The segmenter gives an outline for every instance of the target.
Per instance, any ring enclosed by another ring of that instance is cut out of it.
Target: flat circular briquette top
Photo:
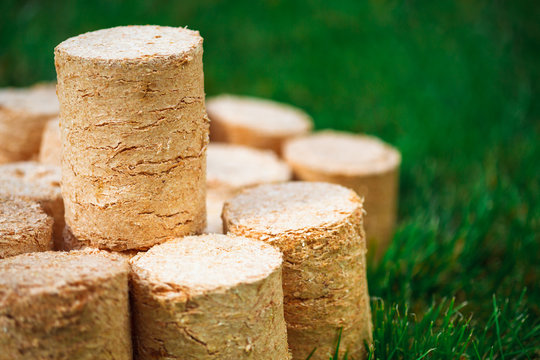
[[[101,282],[128,270],[126,261],[118,256],[104,251],[83,251],[59,252],[41,252],[24,254],[0,260],[0,293],[10,290],[16,292],[19,297],[38,295],[42,293],[53,293],[60,292],[64,286],[78,286],[83,283],[88,282],[94,283]]]
[[[190,236],[169,241],[153,247],[145,253],[139,254],[130,260],[132,271],[142,278],[150,282],[175,286],[192,295],[200,294],[221,289],[228,289],[242,283],[252,283],[263,279],[281,267],[282,259],[278,250],[260,241],[240,237],[215,234]]]
[[[209,188],[222,186],[226,186],[237,189],[247,186],[251,186],[264,183],[280,182],[289,180],[291,177],[291,171],[286,163],[282,161],[271,151],[260,150],[243,146],[219,143],[210,143],[207,150],[207,184]]]
[[[273,235],[277,235],[290,231],[307,231],[311,229],[318,229],[337,224],[345,220],[354,212],[362,208],[362,201],[355,192],[339,185],[319,182],[306,182],[298,181],[278,184],[266,184],[245,190],[240,194],[226,202],[223,213],[226,221],[234,226],[244,227],[255,231]]]
[[[375,137],[363,135],[357,135],[334,131],[323,131],[307,136],[291,140],[284,145],[284,157],[290,164],[303,166],[323,172],[334,174],[351,175],[358,175],[384,172],[395,168],[401,162],[401,156],[397,150]]]
[[[308,132],[312,127],[312,121],[311,117],[301,110],[292,106],[265,99],[261,99],[252,97],[228,95],[221,95],[207,100],[207,109],[212,121],[220,120],[229,124],[250,128],[256,131],[261,131],[269,134],[278,135],[299,135]],[[215,115],[215,119],[211,118]]]
[[[49,217],[42,209],[38,203],[18,198],[12,198],[0,196],[0,244],[2,241],[2,237],[8,235],[12,235],[29,228],[35,227],[39,227],[40,224],[49,222]]]
[[[24,111],[34,114],[52,116],[59,113],[59,104],[56,93],[56,84],[39,84],[28,88],[8,88],[0,89],[0,109],[4,107],[11,110]]]
[[[0,195],[11,195],[36,199],[53,198],[61,196],[61,191],[60,187],[61,179],[61,170],[59,166],[43,164],[31,161],[26,162],[19,162],[0,165]]]
[[[135,60],[140,61],[151,60],[157,57],[167,57],[182,56],[202,43],[202,38],[199,32],[180,27],[170,27],[150,25],[143,26],[123,26],[89,32],[68,39],[58,45],[55,50],[76,57],[101,60]]]

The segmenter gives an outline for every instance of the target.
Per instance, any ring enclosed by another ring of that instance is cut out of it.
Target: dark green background
[[[540,153],[539,139],[540,121],[539,81],[540,47],[540,7],[536,1],[212,1],[20,1],[2,0],[0,11],[0,85],[29,85],[37,81],[54,79],[53,47],[66,38],[88,31],[124,24],[153,24],[183,26],[199,30],[205,39],[204,63],[207,95],[229,92],[267,97],[301,106],[313,116],[318,129],[327,127],[376,134],[403,151],[399,228],[393,245],[382,263],[369,265],[370,294],[383,300],[387,308],[409,305],[420,317],[430,310],[429,305],[445,297],[467,302],[461,313],[473,319],[466,325],[475,331],[471,341],[459,340],[466,345],[466,353],[475,358],[519,358],[538,354],[539,344],[531,336],[540,334],[538,324],[540,297],[539,283]],[[443,345],[420,343],[414,321],[401,312],[390,316],[405,317],[409,339],[400,344],[397,335],[375,334],[376,357],[413,358],[429,345],[438,348],[430,356],[448,358]],[[501,301],[508,301],[508,321],[495,331],[493,317]],[[376,330],[392,326],[390,319],[375,319]],[[453,336],[445,325],[437,322],[445,339]],[[529,314],[518,326],[518,316]],[[517,300],[527,287],[523,302]],[[441,340],[451,349],[450,340]]]

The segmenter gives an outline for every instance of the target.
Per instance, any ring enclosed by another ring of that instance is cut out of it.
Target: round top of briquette
[[[36,202],[19,198],[0,196],[0,247],[2,243],[2,238],[15,236],[33,232],[36,228],[41,230],[44,226],[52,225],[52,221],[46,213],[42,209],[40,205]]]
[[[251,129],[253,131],[265,134],[288,136],[297,136],[307,133],[312,127],[312,118],[302,110],[289,105],[265,99],[243,96],[229,95],[225,94],[208,99],[207,104],[207,110],[211,121],[218,121],[232,125]]]
[[[354,213],[362,210],[362,199],[353,191],[340,185],[318,182],[308,182],[298,181],[278,184],[267,184],[247,189],[225,203],[223,213],[224,220],[228,225],[270,235],[279,235],[289,232],[307,232],[319,230],[337,225],[345,221]]]
[[[12,197],[0,196],[0,236],[7,231],[12,231],[31,224],[36,224],[47,221],[48,215],[44,212],[39,204],[33,201]]]
[[[63,53],[75,57],[89,59],[110,61],[111,60],[133,60],[143,62],[152,60],[156,58],[183,57],[195,49],[201,47],[203,39],[198,32],[181,27],[172,27],[149,25],[142,26],[123,26],[99,30],[82,34],[65,40],[56,47],[55,53]]]
[[[61,190],[60,186],[61,180],[61,170],[59,166],[54,165],[42,164],[30,161],[18,162],[0,165],[0,195],[21,197],[38,201],[46,199],[56,198],[61,196]]]
[[[298,166],[307,167],[313,170],[336,175],[366,175],[380,173],[395,169],[401,163],[401,155],[396,149],[379,139],[372,136],[352,134],[334,131],[323,131],[306,136],[290,140],[285,144],[283,153],[286,160],[292,167]]]
[[[207,184],[208,188],[216,188],[225,187],[235,189],[266,183],[280,182],[290,180],[291,176],[291,171],[288,165],[277,157],[274,152],[267,150],[261,150],[243,146],[223,143],[210,143],[207,150]]]
[[[216,234],[199,235],[175,239],[153,247],[145,253],[141,253],[130,260],[132,270],[139,278],[154,284],[159,284],[161,288],[170,288],[171,297],[184,294],[197,295],[213,291],[226,290],[244,283],[252,283],[264,279],[281,267],[282,259],[280,252],[269,245],[260,241],[241,237]]]
[[[67,252],[56,251],[29,253],[8,258],[0,261],[0,295],[0,305],[3,300],[7,301],[9,293],[18,298],[46,293],[53,294],[61,292],[64,287],[77,287],[83,284],[99,283],[128,271],[127,261],[118,256],[105,251],[86,251],[82,250]]]
[[[37,115],[53,116],[59,114],[59,104],[56,93],[56,84],[39,84],[26,88],[6,88],[0,89],[0,109],[3,108],[9,109],[15,111],[22,111]]]

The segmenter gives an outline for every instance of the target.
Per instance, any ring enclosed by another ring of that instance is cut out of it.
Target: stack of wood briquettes
[[[337,339],[341,335],[341,353],[362,360],[371,341],[371,317],[366,276],[366,238],[362,195],[378,219],[395,210],[395,193],[387,194],[387,190],[396,186],[399,154],[387,161],[380,149],[363,139],[348,139],[354,151],[369,154],[361,158],[381,165],[355,166],[353,155],[346,156],[338,134],[311,140],[312,119],[301,109],[263,99],[225,95],[211,99],[206,110],[203,71],[203,40],[198,32],[183,28],[152,26],[124,26],[87,33],[68,39],[55,48],[59,110],[53,85],[42,85],[22,90],[0,90],[0,164],[0,208],[0,329],[0,359],[252,359],[257,360],[326,359],[334,353]],[[386,180],[363,181],[366,173],[388,173]],[[386,247],[394,221],[392,214],[383,227]],[[364,190],[368,186],[370,194],[386,194],[387,208]],[[298,179],[333,182],[354,188],[319,182],[290,181],[293,174]],[[223,142],[209,144],[210,118],[213,141]]]

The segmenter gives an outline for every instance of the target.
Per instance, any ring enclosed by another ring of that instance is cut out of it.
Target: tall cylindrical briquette
[[[20,255],[0,261],[0,360],[47,359],[83,359],[132,360],[128,290],[128,265],[125,259],[107,252],[94,250],[93,252],[77,251],[69,252],[42,252]]]
[[[63,152],[62,176],[64,197],[66,206],[66,221],[75,236],[82,241],[88,241],[95,247],[117,250],[144,249],[173,237],[203,232],[206,223],[205,200],[205,160],[209,123],[205,110],[202,67],[203,41],[198,32],[182,28],[151,26],[127,26],[96,31],[68,39],[56,47],[55,54],[61,117],[61,128]]]
[[[134,307],[134,336],[136,357],[140,360],[161,359],[230,359],[285,360],[290,358],[287,346],[286,326],[283,315],[282,258],[279,251],[260,241],[240,237],[212,234],[175,239],[152,248],[147,252],[139,254],[131,259],[131,295]]]
[[[28,200],[0,196],[0,259],[21,254],[23,253],[45,251],[53,249],[52,234],[53,219],[45,213],[38,203]]]
[[[262,240],[279,248],[284,255],[283,280],[285,318],[288,329],[288,340],[294,359],[305,359],[316,348],[312,359],[327,359],[335,352],[338,330],[342,329],[340,359],[347,350],[350,357],[361,360],[365,355],[364,342],[370,342],[372,325],[366,276],[366,246],[362,220],[363,214],[362,200],[351,190],[338,185],[312,182],[290,182],[281,184],[268,184],[249,189],[225,203],[223,215],[225,229],[231,234]]]
[[[351,134],[334,131],[322,131],[317,133],[288,141],[284,147],[284,156],[286,160],[293,169],[295,175],[298,179],[308,181],[320,181],[338,184],[352,189],[365,199],[364,207],[367,213],[365,217],[365,227],[369,250],[373,252],[376,257],[381,257],[387,248],[393,236],[397,212],[398,185],[399,169],[401,161],[401,155],[395,148],[377,138],[371,136]]]

